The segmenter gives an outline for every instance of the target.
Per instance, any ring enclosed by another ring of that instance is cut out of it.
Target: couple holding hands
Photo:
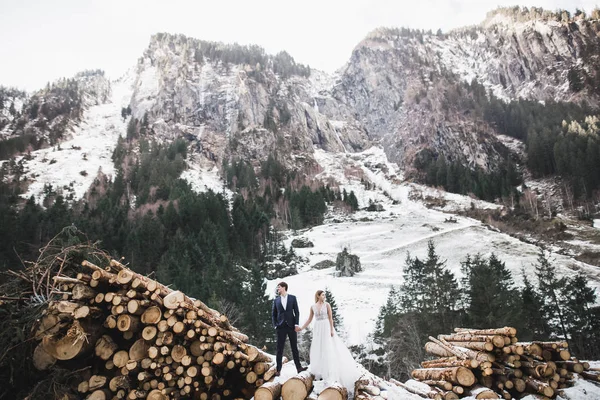
[[[279,376],[282,366],[282,360],[285,341],[289,338],[293,357],[298,373],[308,369],[317,380],[321,379],[330,384],[337,383],[345,387],[352,393],[354,384],[365,371],[353,358],[351,354],[335,331],[331,307],[327,302],[324,290],[318,290],[315,294],[315,303],[311,305],[308,318],[303,325],[299,327],[299,307],[296,297],[288,293],[288,285],[284,282],[280,282],[277,286],[278,297],[274,300],[272,312],[272,321],[277,333],[277,352],[276,356],[277,368],[276,376]],[[314,318],[313,335],[310,350],[310,364],[308,368],[304,367],[300,364],[297,342],[297,334],[309,325]]]

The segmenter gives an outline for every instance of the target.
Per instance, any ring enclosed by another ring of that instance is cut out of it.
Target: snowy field
[[[394,183],[392,178],[401,176],[395,165],[388,163],[382,150],[373,148],[361,154],[334,154],[317,151],[316,157],[324,169],[321,179],[333,177],[349,192],[355,191],[361,207],[368,205],[369,199],[380,202],[385,210],[381,212],[360,211],[352,215],[330,215],[324,224],[295,234],[290,232],[286,242],[287,247],[295,237],[304,237],[315,244],[312,248],[295,249],[297,253],[310,259],[309,266],[296,275],[285,278],[291,294],[298,295],[302,324],[306,318],[316,290],[327,287],[333,294],[344,322],[343,330],[348,344],[363,344],[373,332],[380,307],[385,303],[391,286],[402,284],[402,272],[408,251],[412,256],[425,257],[428,240],[433,240],[439,254],[453,273],[460,279],[460,264],[468,254],[497,255],[512,273],[516,284],[520,284],[522,267],[529,278],[534,279],[534,268],[540,248],[487,228],[476,220],[455,215],[456,223],[444,222],[452,214],[427,208],[417,200],[411,200],[410,191],[436,191],[410,184]],[[335,261],[337,254],[344,248],[360,257],[363,271],[352,277],[335,277],[335,268],[318,270],[309,267],[325,259]],[[561,275],[572,275],[581,269],[590,277],[589,284],[595,288],[600,287],[600,269],[559,254],[551,254]],[[444,209],[449,210],[469,207],[472,201],[469,197],[439,192],[448,202]],[[357,176],[346,178],[343,171],[363,170],[363,175],[376,184],[379,190],[365,190]],[[268,293],[273,297],[278,279],[268,282]],[[477,201],[476,206],[482,208],[497,207],[493,204]]]

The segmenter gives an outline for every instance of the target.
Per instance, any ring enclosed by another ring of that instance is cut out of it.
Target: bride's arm
[[[328,318],[330,323],[331,335],[333,338],[334,334],[334,327],[332,315],[332,311],[329,303],[327,303]]]
[[[311,306],[308,320],[303,324],[303,326],[299,329],[301,330],[305,329],[305,327],[309,325],[313,318],[313,310]]]

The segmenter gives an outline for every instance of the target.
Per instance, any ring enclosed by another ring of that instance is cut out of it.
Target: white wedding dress
[[[314,315],[312,343],[310,349],[310,360],[309,371],[314,375],[316,380],[323,379],[325,386],[335,383],[342,384],[350,393],[354,393],[354,384],[366,371],[361,365],[354,360],[350,352],[335,331],[332,338],[330,324],[328,317],[327,302],[321,306],[317,303],[312,306],[312,310]]]

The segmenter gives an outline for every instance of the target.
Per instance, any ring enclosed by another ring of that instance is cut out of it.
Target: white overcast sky
[[[552,10],[563,8],[572,12],[577,8],[590,12],[600,0],[544,0],[519,2],[502,0],[305,0],[296,1],[276,0],[139,0],[0,0],[0,85],[13,86],[31,91],[42,87],[48,82],[63,77],[69,77],[84,69],[104,69],[110,77],[115,78],[137,62],[153,33],[160,32],[181,33],[198,39],[261,45],[271,54],[285,49],[298,61],[323,70],[332,71],[340,67],[348,60],[355,45],[370,31],[381,26],[441,30],[480,23],[487,12],[499,6],[539,6]]]

